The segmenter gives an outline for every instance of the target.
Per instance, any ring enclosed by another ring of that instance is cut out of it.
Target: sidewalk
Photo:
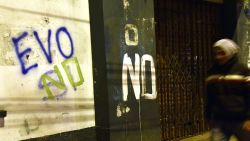
[[[210,134],[211,133],[207,132],[206,133],[196,136],[188,138],[187,138],[180,141],[209,141]],[[230,139],[230,141],[237,141],[237,140],[233,135]]]

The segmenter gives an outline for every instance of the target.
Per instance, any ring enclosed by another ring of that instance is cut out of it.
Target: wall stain
[[[10,27],[8,25],[0,24],[0,65],[5,66],[12,65],[10,66],[15,65],[19,62],[15,62],[15,53],[12,49],[12,45],[10,41],[11,31]]]
[[[47,25],[48,23],[49,25],[50,21],[49,17],[44,17],[43,19]]]

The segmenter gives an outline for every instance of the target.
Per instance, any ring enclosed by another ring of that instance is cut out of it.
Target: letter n
[[[123,101],[127,101],[128,93],[128,72],[129,72],[132,84],[136,99],[140,99],[140,59],[139,54],[135,54],[135,68],[134,70],[133,66],[130,56],[129,58],[127,52],[124,56],[123,60],[122,75],[122,83],[123,97]]]
[[[47,81],[50,82],[51,82],[51,84],[60,89],[66,89],[66,87],[61,73],[57,66],[54,66],[54,72],[57,74],[58,78],[59,81],[54,80],[54,79],[46,74],[44,74],[41,76],[43,87],[44,85],[45,91],[46,91],[48,95],[48,99],[54,99],[55,97],[52,93],[47,82]]]

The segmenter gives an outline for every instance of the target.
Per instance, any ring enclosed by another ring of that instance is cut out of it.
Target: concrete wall
[[[90,39],[90,34],[89,13],[88,0],[7,0],[0,0],[0,79],[1,83],[0,88],[0,110],[6,110],[7,114],[4,127],[0,128],[0,139],[8,141],[26,139],[48,135],[90,127],[95,125],[94,116],[93,86],[92,71],[92,61]]]

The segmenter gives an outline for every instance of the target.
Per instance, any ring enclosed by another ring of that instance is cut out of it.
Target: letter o
[[[56,35],[56,40],[59,51],[63,57],[67,59],[72,57],[74,52],[74,48],[73,41],[70,34],[67,29],[66,27],[61,27],[57,30]],[[71,47],[71,51],[69,55],[67,55],[62,51],[60,42],[60,38],[59,37],[61,32],[63,32],[68,36],[70,43]]]

